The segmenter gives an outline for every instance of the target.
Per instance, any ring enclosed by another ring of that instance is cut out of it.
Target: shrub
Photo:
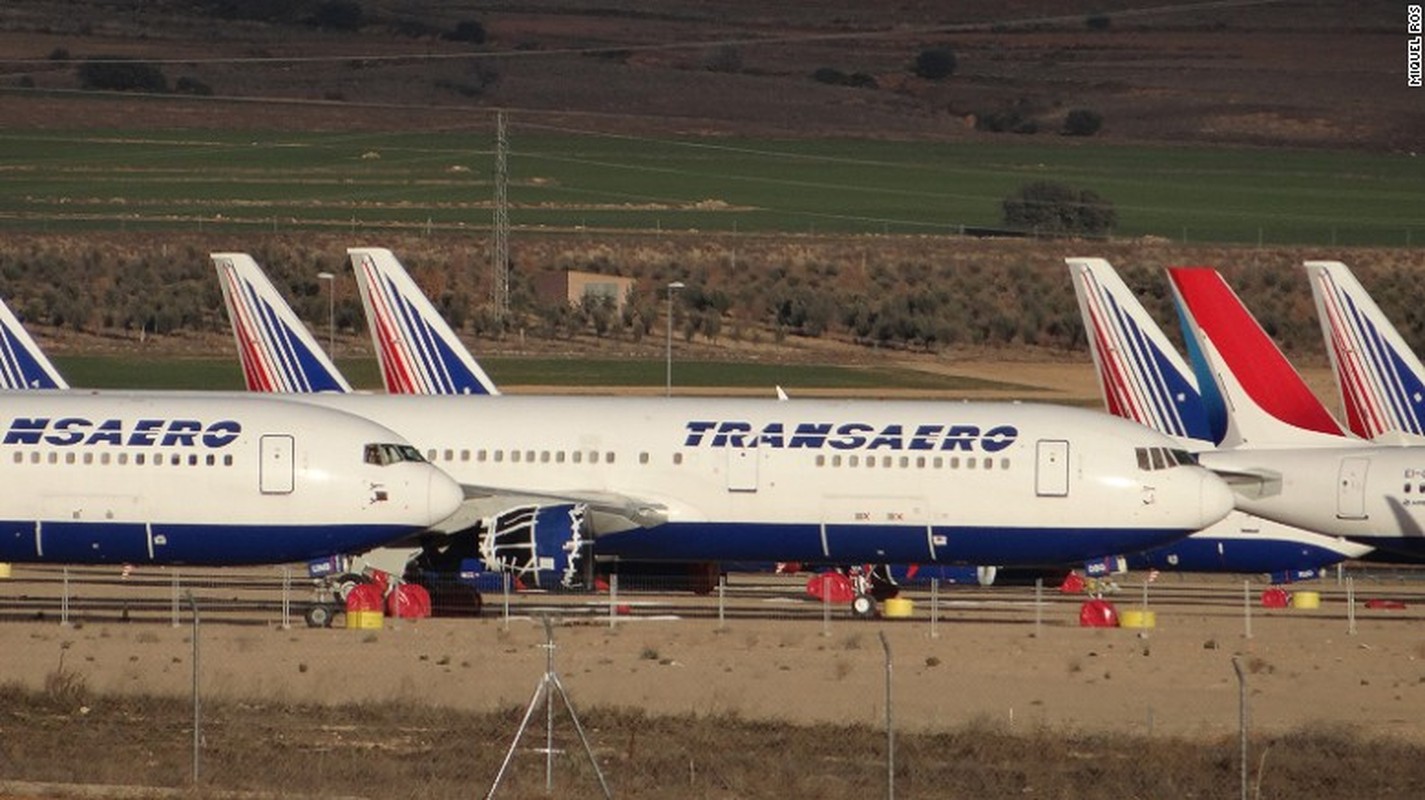
[[[213,94],[212,88],[207,84],[195,78],[184,76],[178,79],[175,83],[174,90],[176,93],[203,96],[209,96]]]
[[[482,44],[486,42],[487,33],[482,23],[474,20],[462,20],[452,30],[444,34],[443,38],[449,41],[468,42],[474,44]]]
[[[1064,184],[1050,181],[1036,181],[1022,186],[1002,201],[1003,224],[1009,228],[1043,234],[1076,234],[1098,236],[1108,235],[1116,224],[1116,213],[1111,202],[1089,190],[1079,190]]]
[[[1009,108],[976,114],[975,126],[977,130],[992,132],[1007,132],[1025,134],[1038,133],[1038,123],[1028,113],[1023,103]]]
[[[941,80],[948,77],[954,73],[957,67],[957,59],[953,51],[946,47],[938,47],[924,50],[917,56],[914,67],[914,73],[919,77],[931,80]]]
[[[1102,115],[1095,111],[1088,109],[1072,109],[1066,116],[1063,128],[1063,134],[1071,136],[1092,136],[1100,130],[1103,120]]]
[[[86,89],[112,91],[130,91],[158,93],[168,92],[167,80],[158,68],[145,62],[125,58],[99,57],[83,62],[78,69],[78,76],[82,87]]]
[[[704,61],[704,66],[706,70],[714,72],[731,73],[736,73],[741,71],[743,67],[743,57],[740,49],[732,45],[723,45],[711,52]]]
[[[326,0],[317,6],[311,19],[311,24],[316,27],[332,30],[353,31],[359,30],[364,23],[364,12],[362,6],[354,0]]]

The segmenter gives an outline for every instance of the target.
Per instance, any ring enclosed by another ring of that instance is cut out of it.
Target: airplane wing
[[[624,520],[632,527],[653,527],[667,522],[669,509],[665,503],[613,492],[580,490],[562,491],[535,491],[515,490],[505,487],[491,487],[462,484],[468,504],[472,510],[501,509],[529,502],[562,503],[586,506],[592,511]]]

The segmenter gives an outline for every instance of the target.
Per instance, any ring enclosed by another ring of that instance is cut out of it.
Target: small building
[[[536,286],[539,298],[544,303],[555,303],[562,299],[570,305],[578,306],[588,297],[600,298],[607,297],[611,299],[617,312],[622,313],[628,293],[637,283],[637,279],[570,270],[559,273],[547,273],[541,276]]]

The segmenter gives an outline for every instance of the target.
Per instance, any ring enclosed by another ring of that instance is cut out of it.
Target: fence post
[[[725,607],[725,599],[726,575],[720,573],[718,581],[718,631],[726,630]]]
[[[822,574],[823,604],[823,629],[822,634],[825,638],[830,636],[830,578],[829,574]]]
[[[1251,610],[1251,586],[1250,581],[1244,581],[1244,592],[1243,596],[1244,606],[1244,621],[1245,627],[1244,638],[1248,639],[1252,639]]]
[[[285,565],[282,569],[282,607],[281,628],[288,631],[291,627],[291,568]]]
[[[1357,635],[1354,584],[1354,578],[1350,577],[1346,579],[1348,614],[1348,634],[1352,636]]]
[[[1248,796],[1248,703],[1246,679],[1238,657],[1234,656],[1231,661],[1239,683],[1239,727],[1240,749],[1240,794],[1241,800],[1247,800]]]
[[[508,631],[510,620],[511,590],[511,577],[509,571],[502,571],[501,575],[502,579],[502,623],[505,630]]]
[[[616,627],[617,619],[617,603],[618,581],[618,573],[615,571],[610,574],[609,626],[612,630]]]
[[[61,610],[61,618],[60,623],[62,627],[68,627],[70,624],[69,616],[70,598],[70,580],[68,567],[64,567],[62,573],[63,578],[62,585]]]
[[[939,582],[938,578],[932,578],[931,583],[931,622],[930,635],[932,639],[938,638],[938,610],[939,606],[938,599]]]
[[[1035,613],[1035,626],[1034,635],[1036,638],[1040,637],[1042,630],[1043,594],[1043,578],[1035,578],[1035,599],[1034,603]]]
[[[887,638],[884,631],[879,631],[879,637],[885,656],[885,715],[887,746],[887,800],[894,800],[895,794],[895,785],[894,770],[895,756],[893,714],[892,693],[892,657]]]

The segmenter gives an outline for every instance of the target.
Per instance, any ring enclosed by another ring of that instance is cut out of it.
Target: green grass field
[[[1025,181],[1050,178],[1094,190],[1116,203],[1120,236],[1157,235],[1172,240],[1402,246],[1425,239],[1419,208],[1425,199],[1425,158],[1314,151],[1113,146],[1043,137],[994,143],[959,144],[835,141],[676,140],[546,133],[513,126],[511,137],[511,222],[517,226],[585,227],[590,229],[898,233],[944,233],[999,224],[999,201]],[[21,132],[0,133],[0,226],[29,230],[103,229],[254,230],[431,228],[482,230],[490,221],[493,134],[479,130],[456,134],[275,134],[202,131],[158,134]]]
[[[881,389],[911,389],[941,391],[982,390],[1011,390],[1033,395],[1035,387],[942,375],[901,368],[762,364],[741,362],[675,361],[674,383],[679,387],[765,389],[769,398],[778,384],[793,394],[799,389],[839,389],[862,390],[869,395]],[[63,356],[52,359],[71,385],[88,388],[129,389],[191,389],[242,390],[243,384],[236,357],[161,359],[120,356]],[[498,386],[663,387],[666,379],[664,362],[602,359],[504,358],[482,358],[482,364]],[[380,379],[373,359],[338,359],[338,367],[357,388],[380,389]]]

